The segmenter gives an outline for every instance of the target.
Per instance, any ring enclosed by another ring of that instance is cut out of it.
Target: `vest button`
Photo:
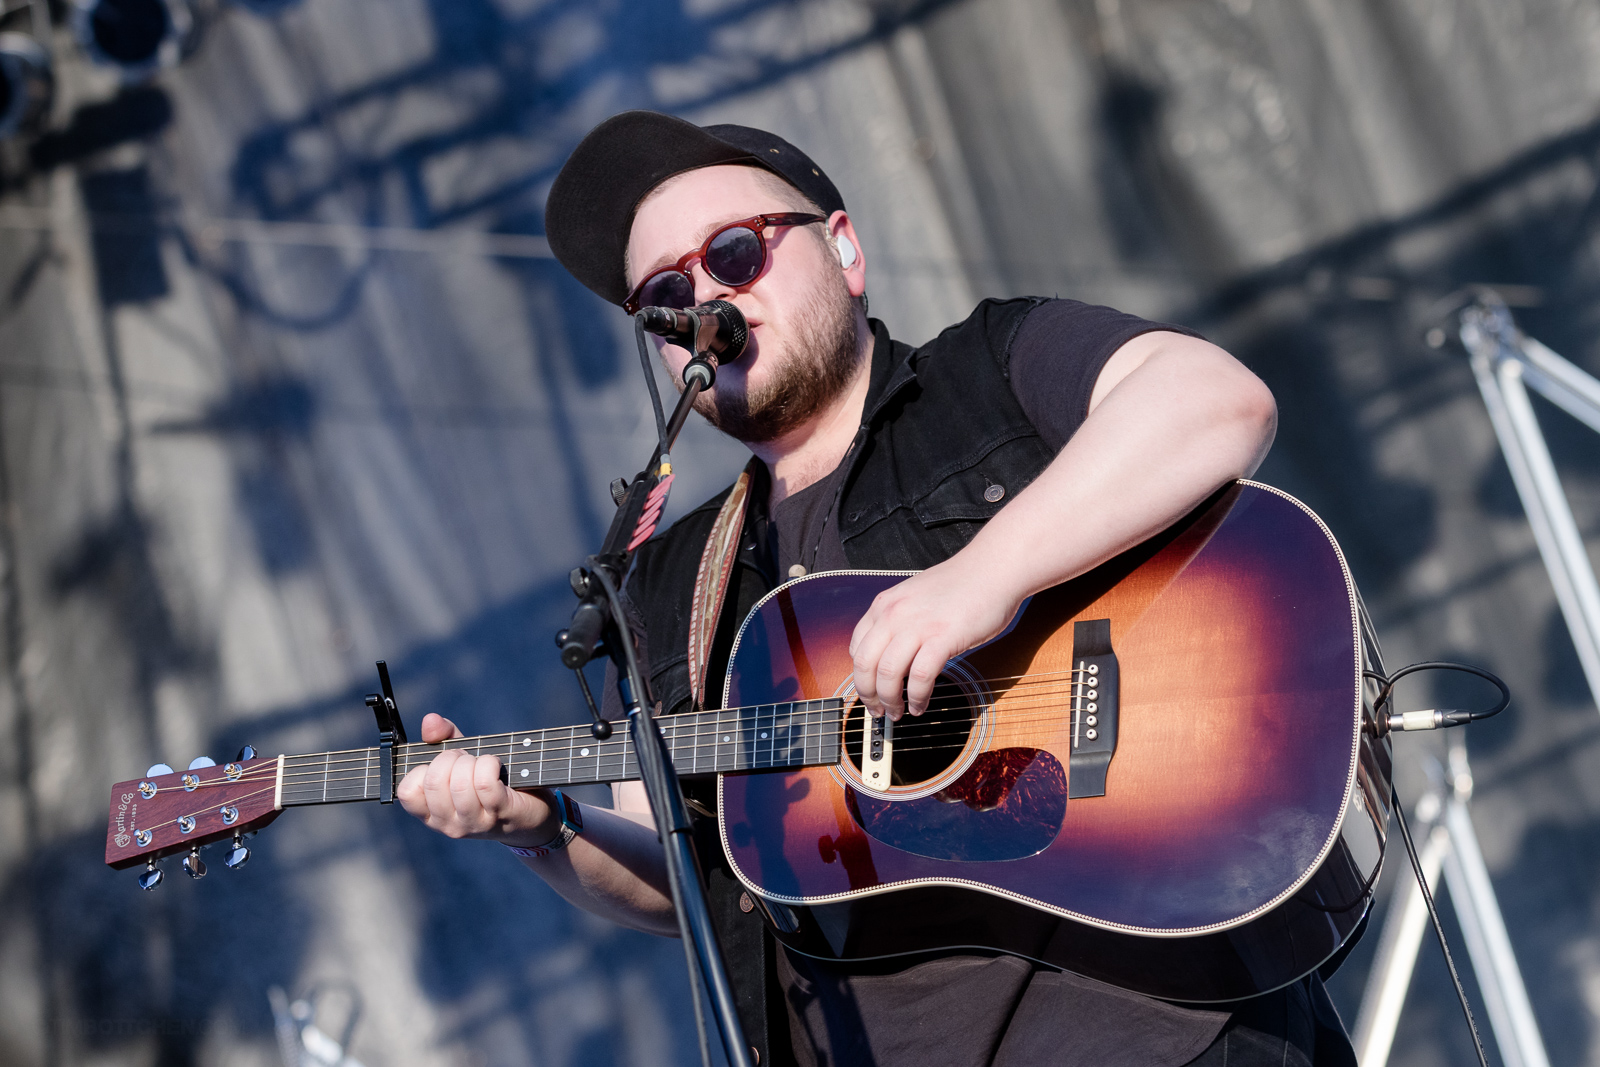
[[[1006,491],[1003,485],[995,484],[989,484],[986,488],[983,494],[984,499],[990,503],[997,503],[1004,497]]]
[[[738,902],[741,912],[748,914],[754,910],[754,904],[747,891],[741,894]]]

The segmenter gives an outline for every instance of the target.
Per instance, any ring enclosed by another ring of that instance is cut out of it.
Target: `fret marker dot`
[[[529,771],[527,768],[523,768],[520,772],[521,777],[525,778],[529,776]]]
[[[590,749],[586,747],[580,750],[580,755],[586,757],[590,755]]]
[[[764,731],[760,733],[760,739],[765,739],[769,736],[767,732]]]
[[[731,736],[724,735],[722,739],[724,743],[731,741]]]
[[[531,746],[532,742],[532,738],[524,738],[522,743],[524,747]]]

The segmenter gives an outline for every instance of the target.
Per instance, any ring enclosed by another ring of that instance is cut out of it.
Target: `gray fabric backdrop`
[[[986,0],[891,2],[732,0],[260,0],[203,8],[204,30],[184,64],[139,87],[83,63],[59,34],[60,96],[51,132],[0,157],[0,1040],[5,1064],[276,1064],[268,990],[321,991],[322,1026],[338,1032],[345,1003],[360,1000],[351,1053],[367,1064],[681,1064],[695,1059],[679,948],[576,913],[492,845],[448,842],[376,804],[292,812],[261,837],[247,869],[169,883],[148,896],[100,863],[108,787],[156,761],[369,744],[373,659],[389,659],[409,722],[438,709],[474,732],[575,721],[582,709],[549,639],[571,603],[564,576],[608,521],[607,480],[643,457],[651,436],[626,321],[538,255],[490,256],[455,244],[452,234],[538,235],[547,183],[578,136],[606,114],[635,105],[770,127],[804,147],[836,178],[864,238],[873,311],[908,341],[926,339],[985,295],[1058,293],[1196,325],[1246,360],[1277,392],[1283,428],[1261,477],[1305,498],[1341,537],[1393,661],[1457,655],[1504,671],[1518,698],[1511,713],[1472,732],[1478,830],[1554,1063],[1600,1061],[1600,727],[1460,349],[1423,344],[1434,302],[1466,282],[1505,283],[1531,333],[1599,371],[1595,212],[1600,146],[1600,7],[1557,0]],[[1471,1058],[1436,949],[1424,950],[1393,1061],[1419,1067]],[[1562,415],[1540,407],[1590,546],[1600,529],[1600,446]],[[678,512],[726,482],[740,450],[697,427],[679,450]],[[336,230],[238,230],[208,218],[424,229],[344,241]],[[1401,785],[1416,795],[1433,742],[1402,738]],[[1333,983],[1352,1020],[1373,937]],[[1413,707],[1452,696],[1418,685]]]

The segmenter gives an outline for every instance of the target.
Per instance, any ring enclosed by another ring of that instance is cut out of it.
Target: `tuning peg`
[[[203,878],[207,872],[207,866],[200,857],[198,847],[193,847],[185,858],[182,865],[185,872],[193,879]]]
[[[159,776],[173,773],[173,768],[163,763],[155,763],[146,772],[146,778]]]
[[[151,891],[161,884],[164,878],[164,873],[155,863],[153,859],[147,861],[146,869],[138,876],[138,884],[142,890]]]
[[[257,751],[250,744],[245,744],[240,750],[234,762],[242,762],[257,758]]]
[[[251,853],[249,848],[243,845],[240,834],[235,834],[230,847],[224,859],[225,867],[231,870],[235,870],[241,867],[249,860]]]
[[[216,765],[215,761],[209,757],[204,756],[200,756],[191,761],[187,769],[192,770],[212,767]]]

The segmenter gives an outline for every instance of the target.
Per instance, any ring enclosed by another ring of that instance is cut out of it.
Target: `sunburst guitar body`
[[[1243,481],[1231,486],[1172,529],[1088,574],[1030,599],[1004,635],[949,664],[927,715],[884,727],[854,703],[848,646],[853,627],[878,593],[906,577],[903,573],[829,572],[790,581],[760,603],[740,629],[729,670],[724,706],[747,708],[832,698],[844,709],[842,759],[789,771],[722,774],[718,794],[722,839],[733,868],[787,947],[825,959],[854,960],[963,949],[1013,953],[1162,998],[1218,1002],[1255,995],[1297,980],[1335,954],[1365,915],[1383,853],[1389,804],[1389,743],[1362,729],[1371,714],[1361,672],[1376,656],[1345,561],[1329,531],[1305,505],[1269,487]]]

